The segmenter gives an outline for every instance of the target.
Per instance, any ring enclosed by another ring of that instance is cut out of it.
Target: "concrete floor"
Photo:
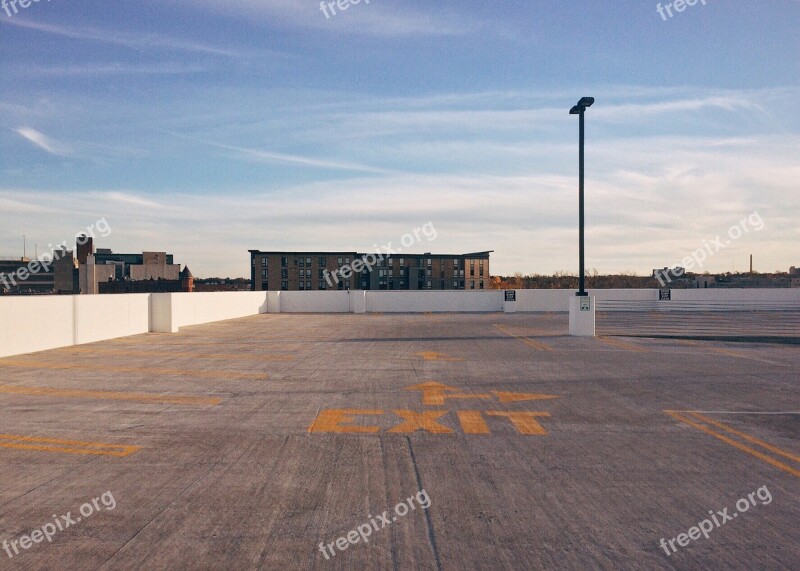
[[[800,346],[635,338],[567,338],[565,314],[296,315],[260,316],[188,328],[177,334],[151,334],[0,360],[0,541],[7,541],[12,558],[0,547],[0,569],[675,569],[800,569]],[[21,537],[69,514],[75,523],[24,549]],[[695,541],[678,535],[726,508],[731,519]],[[360,526],[369,543],[339,540]],[[411,497],[415,509],[397,517],[394,506]],[[738,514],[736,501],[760,490],[746,510]],[[677,549],[668,556],[658,542],[663,538]]]

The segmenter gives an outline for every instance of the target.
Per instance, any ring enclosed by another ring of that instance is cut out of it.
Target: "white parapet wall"
[[[168,293],[150,294],[150,327],[152,332],[177,332],[181,327],[225,320],[254,315],[268,312],[267,292],[202,292],[200,293]]]
[[[280,313],[348,313],[352,311],[350,291],[324,291],[279,291],[280,307]],[[363,292],[353,292],[354,294]]]
[[[108,339],[145,333],[149,332],[149,294],[131,294],[126,295],[0,297],[0,357],[4,357]]]
[[[503,292],[499,290],[469,291],[426,291],[366,291],[366,312],[385,312],[389,313],[396,312],[416,313],[433,312],[503,312]]]
[[[515,290],[516,302],[505,302],[505,292],[501,290],[469,291],[337,291],[299,292],[227,292],[62,296],[0,297],[0,358],[9,356],[150,332],[176,332],[182,327],[266,313],[345,313],[500,312],[506,310],[518,312],[568,312],[575,290]],[[609,305],[625,310],[628,305],[649,308],[704,311],[711,305],[723,310],[763,307],[779,310],[800,308],[800,288],[790,289],[731,289],[671,290],[671,301],[659,302],[659,291],[654,289],[626,290],[589,290],[594,302],[598,302],[598,310],[604,310],[603,302],[617,302]]]

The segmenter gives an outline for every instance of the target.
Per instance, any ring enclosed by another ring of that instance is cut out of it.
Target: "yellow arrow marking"
[[[440,353],[433,351],[426,351],[415,353],[415,355],[422,357],[426,361],[462,361],[463,359],[459,358],[455,358],[448,355],[444,353]]]
[[[422,392],[422,402],[426,405],[443,405],[447,399],[488,399],[492,397],[487,394],[467,394],[461,393],[451,394],[447,394],[446,391],[458,391],[458,389],[433,381],[424,383],[408,387],[407,386],[406,390],[418,391]]]
[[[500,402],[506,403],[507,402],[517,402],[535,400],[547,400],[559,398],[561,397],[557,395],[553,395],[529,393],[520,393],[496,391],[492,391],[498,398]]]

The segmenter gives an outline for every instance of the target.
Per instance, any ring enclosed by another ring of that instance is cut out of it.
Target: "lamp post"
[[[584,234],[584,224],[585,220],[584,209],[584,145],[585,139],[584,116],[585,111],[588,107],[592,106],[595,101],[593,97],[582,97],[577,104],[571,108],[570,115],[579,115],[579,291],[576,295],[582,297],[589,296],[585,289],[585,257]]]

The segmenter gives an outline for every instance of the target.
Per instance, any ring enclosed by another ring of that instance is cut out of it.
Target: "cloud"
[[[69,152],[68,148],[64,145],[51,139],[38,131],[30,128],[22,127],[14,130],[15,132],[33,144],[51,154],[58,156],[64,156],[70,153]]]
[[[484,28],[479,21],[470,19],[457,12],[434,11],[430,4],[428,10],[418,10],[407,5],[399,5],[394,2],[377,2],[349,5],[346,11],[335,10],[337,15],[326,18],[317,1],[304,2],[296,0],[230,0],[224,3],[213,0],[173,0],[195,9],[200,6],[228,17],[247,19],[253,25],[277,25],[327,31],[344,34],[384,37],[411,36],[448,36],[463,35]]]
[[[15,18],[11,20],[1,20],[6,24],[40,32],[78,40],[112,44],[127,47],[140,52],[149,51],[155,48],[201,53],[235,58],[246,57],[245,53],[240,51],[156,34],[138,34],[134,35],[119,31],[103,30],[91,27],[74,27],[33,22],[20,18]]]

